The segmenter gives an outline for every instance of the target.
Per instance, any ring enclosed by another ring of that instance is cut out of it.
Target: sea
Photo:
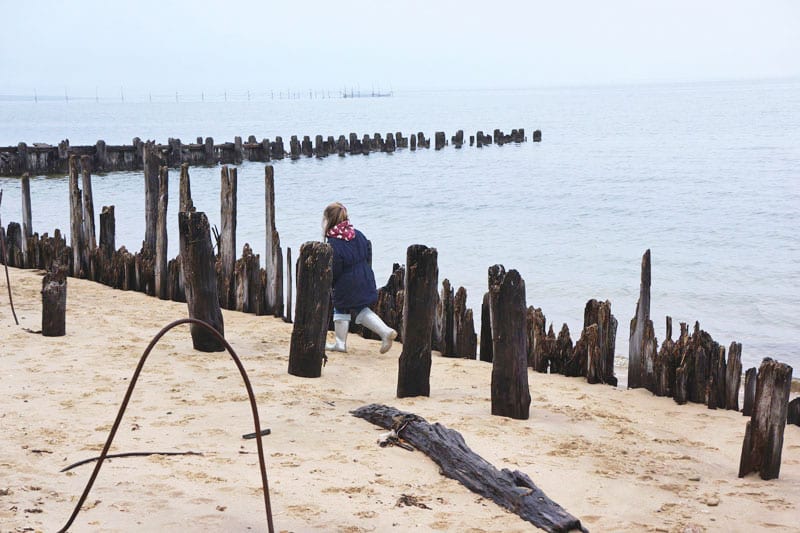
[[[767,356],[799,368],[800,357],[800,79],[483,90],[397,91],[386,97],[341,98],[322,93],[300,93],[291,98],[269,92],[218,98],[134,99],[0,99],[0,146],[68,141],[72,144],[130,144],[134,136],[164,143],[171,137],[192,143],[199,136],[230,143],[235,136],[265,138],[303,136],[402,132],[406,137],[421,131],[428,137],[444,130],[448,139],[460,128],[468,135],[525,128],[527,143],[422,150],[275,161],[276,224],[283,248],[290,247],[295,259],[303,242],[319,240],[322,209],[333,200],[346,204],[352,221],[373,242],[373,266],[380,286],[388,279],[394,263],[405,264],[408,245],[423,244],[438,249],[439,283],[447,277],[454,288],[465,287],[479,332],[481,303],[488,284],[488,268],[496,263],[518,271],[525,281],[527,305],[539,307],[557,332],[566,322],[575,341],[580,334],[587,299],[609,300],[618,323],[616,356],[627,359],[630,324],[639,298],[641,257],[649,248],[652,258],[651,314],[659,344],[665,337],[665,316],[672,317],[675,338],[680,322],[699,323],[720,345],[741,342],[744,368],[756,366]],[[103,205],[116,206],[116,245],[138,251],[144,236],[144,188],[142,172],[117,172],[92,176],[96,217]],[[244,163],[238,167],[237,249],[248,242],[257,254],[265,249],[264,163]],[[68,182],[64,175],[31,178],[33,229],[40,234],[58,228],[69,233]],[[194,204],[219,227],[220,170],[219,166],[190,168]],[[18,178],[0,178],[2,224],[22,220]],[[176,214],[179,172],[171,169],[169,206]],[[170,216],[169,254],[178,252],[177,216]],[[535,129],[543,131],[541,143],[530,142]]]

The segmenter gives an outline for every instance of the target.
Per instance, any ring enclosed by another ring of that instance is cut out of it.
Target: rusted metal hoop
[[[65,526],[58,533],[66,532],[73,523],[88,495],[103,463],[117,431],[137,381],[147,358],[154,347],[163,336],[170,330],[179,325],[190,323],[199,325],[210,331],[225,347],[231,356],[240,372],[248,393],[254,422],[267,521],[269,533],[274,533],[267,475],[266,471],[259,416],[254,394],[247,374],[238,356],[230,345],[219,332],[206,322],[192,318],[184,318],[172,322],[161,329],[151,341],[139,361],[106,442],[84,491]]]

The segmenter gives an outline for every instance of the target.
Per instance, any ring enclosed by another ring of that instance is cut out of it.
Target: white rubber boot
[[[334,321],[335,343],[330,343],[325,345],[325,349],[328,351],[346,352],[346,341],[349,328],[350,314],[334,314]]]
[[[378,335],[379,335],[382,341],[380,352],[382,354],[386,353],[391,347],[393,340],[397,337],[397,332],[385,324],[379,316],[368,307],[361,310],[356,317],[355,322],[366,327]]]

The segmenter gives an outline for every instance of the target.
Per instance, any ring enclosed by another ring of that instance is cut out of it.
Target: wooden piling
[[[517,270],[506,271],[502,265],[493,265],[489,270],[490,309],[492,320],[493,361],[491,387],[492,414],[517,419],[528,419],[531,400],[528,385],[525,324],[526,325],[525,285]]]
[[[739,394],[742,370],[741,358],[742,344],[735,342],[731,342],[728,352],[725,381],[725,409],[739,411]]]
[[[267,314],[274,314],[277,303],[277,251],[280,247],[280,240],[279,235],[275,227],[275,198],[274,169],[272,165],[265,165],[265,208],[266,230],[266,242],[264,266],[266,274],[266,283],[264,288],[265,294],[265,307],[264,312]]]
[[[258,255],[254,254],[248,243],[243,246],[242,257],[236,261],[233,277],[235,290],[235,309],[240,312],[260,314],[261,292],[260,259]]]
[[[190,317],[205,321],[224,336],[224,327],[217,287],[217,279],[214,265],[215,261],[211,241],[210,228],[205,212],[181,212],[178,216],[180,241],[180,251],[185,283],[185,293]],[[194,348],[200,351],[209,352],[224,351],[224,345],[212,334],[204,328],[192,324],[190,328]]]
[[[421,245],[410,245],[407,250],[407,257],[404,284],[405,288],[403,312],[403,347],[398,363],[397,397],[430,396],[431,344],[432,340],[431,333],[433,327],[438,278],[438,253],[436,249]]]
[[[528,348],[527,352],[528,366],[537,372],[543,373],[547,373],[549,364],[547,356],[544,350],[544,344],[546,320],[544,315],[541,309],[528,306],[526,313],[526,333],[528,337]]]
[[[650,250],[648,249],[642,257],[641,271],[640,295],[637,303],[636,312],[630,324],[628,376],[628,389],[637,388],[645,386],[647,371],[645,364],[645,344],[653,339],[645,339],[645,330],[649,324],[652,330],[652,322],[650,318],[650,302],[651,268]]]
[[[787,408],[787,424],[792,424],[800,426],[800,397],[797,397],[790,401]]]
[[[103,206],[101,211],[100,218],[99,247],[104,255],[110,260],[112,255],[116,248],[115,245],[115,207],[113,206]]]
[[[183,163],[181,167],[179,187],[179,212],[187,212],[195,210],[192,199],[190,182],[189,167],[188,163]]]
[[[42,283],[42,336],[65,336],[65,319],[66,313],[67,291],[66,269],[61,268],[57,263],[53,269],[47,272],[43,278]]]
[[[33,268],[32,260],[33,250],[29,250],[29,239],[33,237],[32,224],[31,195],[30,190],[30,181],[28,173],[24,173],[21,179],[22,222],[22,251],[26,268]]]
[[[87,155],[82,155],[81,160],[83,195],[83,224],[85,245],[87,252],[87,256],[91,255],[97,247],[96,242],[95,219],[94,215],[93,196],[91,180],[91,174],[92,166],[91,157]]]
[[[436,132],[435,133],[435,150],[441,150],[446,145],[446,141],[445,132],[438,131]]]
[[[792,367],[765,357],[759,368],[757,380],[754,408],[751,420],[747,422],[740,461],[739,478],[753,472],[758,472],[763,480],[778,479],[780,470],[784,430],[787,417],[788,402],[791,384]]]
[[[480,356],[480,360],[486,362],[493,362],[492,335],[490,312],[490,293],[486,292],[483,297],[481,312]]]
[[[327,328],[332,278],[332,249],[330,245],[317,241],[304,243],[301,247],[298,261],[297,284],[297,301],[295,319],[291,338],[288,373],[300,377],[319,377],[321,374]]]
[[[756,394],[757,374],[757,369],[754,366],[745,372],[745,379],[743,405],[742,412],[743,416],[751,416],[753,412]]]
[[[237,169],[224,165],[221,170],[220,207],[221,211],[220,218],[221,224],[219,250],[219,296],[220,306],[224,309],[236,309],[236,300],[234,274],[236,262],[236,236],[237,214]]]
[[[145,193],[145,238],[143,244],[143,248],[148,250],[153,254],[156,246],[156,229],[158,214],[159,178],[159,170],[161,165],[161,161],[154,141],[147,141],[143,147],[143,157]]]
[[[293,322],[292,297],[292,283],[293,275],[291,247],[287,247],[286,262],[286,275],[287,285],[286,296],[287,294],[286,303],[286,312],[284,318],[284,322],[291,323]]]
[[[472,310],[466,307],[467,293],[465,287],[459,287],[455,295],[453,306],[454,348],[455,354],[459,357],[470,359],[475,359],[477,351],[477,338],[474,327],[474,320]]]
[[[454,316],[454,292],[451,286],[449,279],[445,278],[442,283],[441,297],[442,307],[441,309],[442,313],[441,321],[442,327],[442,348],[441,355],[445,357],[455,357],[455,339]]]
[[[533,132],[533,142],[541,142],[542,136],[542,132],[538,129]]]
[[[78,158],[74,154],[69,157],[69,181],[70,203],[70,242],[72,249],[72,263],[71,274],[75,277],[85,277],[86,269],[86,264],[82,252],[84,248],[83,239],[83,209],[81,193],[78,180]]]
[[[158,179],[159,187],[157,207],[156,234],[155,259],[154,269],[155,287],[155,295],[160,299],[168,299],[168,294],[167,288],[168,284],[168,233],[167,229],[168,211],[168,201],[169,197],[168,190],[169,179],[167,166],[161,166],[159,170]]]

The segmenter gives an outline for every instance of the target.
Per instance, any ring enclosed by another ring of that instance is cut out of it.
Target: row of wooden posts
[[[361,154],[366,155],[372,152],[393,152],[399,149],[431,148],[431,141],[422,131],[407,137],[399,131],[392,133],[359,136],[355,132],[337,137],[316,135],[313,141],[310,136],[291,136],[287,148],[282,137],[278,136],[273,140],[265,138],[259,141],[251,134],[245,142],[239,135],[232,141],[216,145],[211,137],[198,137],[195,143],[182,143],[180,139],[169,138],[166,144],[151,144],[150,150],[156,150],[165,165],[171,168],[178,168],[185,163],[191,165],[240,164],[245,161],[266,162],[288,158],[340,156]],[[0,176],[20,176],[25,173],[34,174],[48,174],[68,172],[70,157],[88,157],[94,172],[102,172],[139,170],[146,167],[144,149],[149,144],[136,136],[130,145],[108,145],[101,139],[94,145],[70,147],[69,140],[63,140],[56,146],[40,143],[29,146],[25,143],[9,147],[0,147]],[[469,137],[469,145],[480,147],[493,144],[521,143],[527,141],[524,127],[507,133],[497,128],[490,134],[479,131]],[[434,134],[434,148],[439,151],[448,144],[445,132],[439,131]],[[465,144],[464,131],[459,129],[449,140],[456,149]],[[532,133],[533,142],[540,142],[542,137],[540,129]]]
[[[258,257],[245,245],[242,259],[235,260],[236,200],[236,169],[221,168],[221,205],[222,219],[216,255],[206,214],[194,210],[187,165],[182,166],[179,214],[180,256],[168,262],[166,226],[168,169],[155,151],[146,146],[145,187],[146,236],[140,252],[131,255],[124,247],[114,251],[113,206],[102,208],[99,242],[96,246],[89,160],[82,159],[82,191],[78,185],[79,166],[77,157],[70,158],[71,248],[56,229],[54,237],[31,235],[30,190],[27,177],[23,178],[23,224],[8,224],[8,265],[50,270],[43,282],[43,334],[63,334],[66,303],[66,273],[99,281],[117,288],[139,290],[151,295],[188,302],[190,317],[203,319],[224,335],[221,308],[291,317],[291,251],[287,248],[288,312],[284,315],[282,260],[279,235],[274,225],[274,174],[271,165],[265,169],[268,262],[261,270]],[[588,382],[616,384],[613,362],[617,324],[608,301],[588,300],[584,313],[584,329],[574,347],[565,324],[556,339],[552,324],[546,335],[543,311],[525,305],[525,285],[518,272],[496,264],[488,270],[488,289],[482,305],[481,359],[492,362],[492,414],[524,419],[529,417],[528,366],[536,371],[586,377]],[[430,351],[437,350],[449,357],[476,358],[477,342],[472,311],[466,307],[466,289],[454,291],[446,278],[439,293],[436,249],[414,244],[407,251],[406,266],[396,265],[386,285],[380,289],[375,311],[401,334],[398,339],[403,343],[397,389],[399,396],[429,395]],[[737,411],[741,369],[741,345],[733,342],[726,362],[724,349],[696,324],[691,336],[685,323],[677,342],[671,341],[671,320],[667,317],[667,339],[658,351],[649,314],[650,292],[650,250],[643,255],[640,297],[631,325],[628,388],[644,387],[656,394],[674,397],[677,403],[696,402]],[[778,476],[783,430],[788,415],[794,412],[788,404],[791,367],[766,359],[757,373],[755,367],[746,372],[744,414],[750,416],[739,475],[758,470],[765,479]],[[289,372],[299,376],[320,377],[330,314],[331,255],[330,246],[317,242],[303,244],[297,264],[297,308],[290,352]],[[192,328],[193,345],[200,350],[222,350],[220,342],[201,328]]]

